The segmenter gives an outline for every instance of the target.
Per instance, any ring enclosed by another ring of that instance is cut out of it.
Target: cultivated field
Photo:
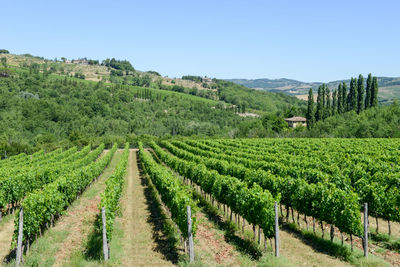
[[[106,151],[102,145],[94,149],[89,146],[79,149],[75,147],[64,151],[60,149],[49,153],[40,151],[32,155],[23,154],[0,161],[0,205],[2,212],[0,227],[0,257],[4,266],[15,266],[19,231],[23,253],[22,266],[167,266],[175,265],[218,266],[394,266],[400,265],[399,158],[400,140],[394,139],[206,139],[202,140],[184,139],[140,144],[138,149],[114,147]],[[368,203],[369,224],[368,235],[368,258],[363,256],[364,224],[363,217],[364,203]],[[279,219],[279,257],[275,257],[275,202]],[[188,240],[193,236],[194,262],[190,264]],[[192,232],[188,228],[187,206],[191,209]],[[19,227],[20,209],[23,208],[23,228]],[[108,247],[109,259],[104,261],[104,247]],[[104,232],[101,210],[105,210]]]

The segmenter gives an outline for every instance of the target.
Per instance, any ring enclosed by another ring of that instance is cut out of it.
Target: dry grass
[[[88,65],[72,63],[68,64],[62,63],[57,63],[60,64],[64,67],[66,73],[69,73],[73,75],[76,73],[80,73],[85,75],[85,79],[87,80],[98,81],[102,80],[102,78],[108,78],[110,74],[110,72],[107,67],[98,65]]]
[[[0,57],[7,57],[7,64],[11,66],[22,66],[24,63],[28,65],[33,64],[31,63],[43,64],[47,63],[48,70],[52,66],[56,66],[57,70],[57,74],[66,74],[73,75],[76,73],[80,73],[85,75],[85,80],[99,81],[105,78],[109,78],[110,72],[107,67],[98,65],[88,65],[84,64],[72,63],[55,62],[47,60],[44,60],[33,57],[19,55],[7,54],[2,54]],[[64,70],[64,73],[60,73],[61,66]]]
[[[47,61],[40,59],[26,56],[9,54],[1,54],[0,57],[5,57],[7,60],[7,64],[11,66],[20,66],[24,63],[30,64],[32,63],[43,64]]]
[[[194,87],[199,90],[206,90],[217,91],[214,89],[203,88],[202,83],[198,83],[190,80],[185,80],[178,78],[173,79],[171,78],[165,78],[164,76],[162,83],[162,84],[167,85],[176,85],[183,86],[188,88],[192,88]],[[173,80],[174,82],[174,83],[172,82]]]
[[[122,242],[124,251],[122,261],[122,266],[174,266],[170,260],[171,255],[168,255],[168,251],[163,250],[164,247],[159,247],[162,243],[163,233],[161,233],[161,229],[152,223],[153,219],[157,217],[151,209],[150,198],[145,195],[147,186],[140,177],[139,171],[137,163],[136,150],[131,150],[129,160],[127,182],[124,192],[124,196],[121,200],[122,212],[122,217],[117,219],[121,224],[123,234],[123,238]]]
[[[342,261],[338,259],[323,253],[317,251],[311,246],[304,242],[292,233],[282,230],[280,234],[281,247],[280,247],[282,255],[289,259],[290,262],[294,263],[298,266],[333,266],[337,267],[342,266],[351,266],[351,264]]]
[[[400,238],[400,223],[394,222],[390,222],[391,232],[392,236],[396,238]],[[389,230],[388,232],[389,227],[388,226],[388,222],[382,219],[378,219],[379,229],[379,233],[388,234]],[[369,216],[369,226],[371,231],[376,231],[376,221],[375,217]],[[363,218],[363,213],[361,213],[361,217]]]
[[[303,100],[307,101],[308,99],[308,94],[303,94],[297,95],[298,94],[294,95],[295,97],[301,100]],[[314,94],[314,101],[318,100],[317,99],[318,94]]]
[[[376,257],[372,259],[369,262],[359,258],[356,254],[360,254],[363,249],[362,243],[362,239],[354,236],[353,239],[353,243],[355,251],[352,256],[357,256],[354,258],[356,262],[365,262],[362,264],[370,264],[376,260],[379,262],[373,266],[382,266],[385,261],[393,266],[400,266],[400,256],[399,252],[387,250],[382,248],[383,244],[379,244],[379,242],[369,242],[369,253]],[[304,220],[304,215],[300,215],[299,219],[300,228],[298,225],[298,213],[294,210],[294,219],[295,223],[293,223],[293,218],[290,213],[289,219],[289,223],[296,224],[299,229],[306,230],[306,224]],[[330,238],[330,225],[325,223],[324,222],[325,241],[328,241]],[[341,237],[340,233],[336,227],[333,235],[335,236],[334,240],[335,244],[341,244]],[[319,239],[323,240],[321,237],[322,233],[319,222],[320,221],[316,221],[316,235]],[[375,232],[375,218],[369,217],[370,223],[370,232]],[[350,248],[350,238],[348,234],[343,234],[344,238],[344,243],[346,247]],[[392,223],[392,234],[394,230],[398,234],[399,227],[399,223]],[[312,218],[308,217],[307,219],[310,231],[312,231]],[[382,227],[383,221],[379,220],[381,233],[385,230],[388,228]],[[284,219],[286,222],[286,211],[284,211]],[[361,213],[359,217],[363,218],[363,213]],[[309,241],[305,241],[306,243],[310,243]],[[295,234],[289,231],[288,233]]]
[[[11,247],[10,247],[13,234],[14,230],[14,216],[15,215],[12,214],[5,216],[0,224],[0,265],[4,259],[10,252]]]

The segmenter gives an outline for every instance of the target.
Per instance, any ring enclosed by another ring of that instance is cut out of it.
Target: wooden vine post
[[[368,257],[368,203],[364,203],[364,241],[364,257]]]
[[[276,201],[275,203],[275,256],[278,257],[279,257],[279,228],[278,211],[278,206]]]
[[[23,250],[22,248],[23,230],[23,208],[21,208],[19,215],[19,222],[18,237],[17,244],[16,263],[16,267],[20,266],[20,265],[22,262],[22,254]]]
[[[189,255],[190,263],[194,262],[194,246],[193,242],[192,225],[191,212],[191,208],[188,204],[187,208],[187,212],[188,230],[188,237],[189,245],[188,243],[189,251]]]
[[[109,258],[109,252],[107,239],[106,226],[106,218],[105,209],[106,208],[102,207],[102,224],[103,242],[103,251],[104,259],[106,262]]]

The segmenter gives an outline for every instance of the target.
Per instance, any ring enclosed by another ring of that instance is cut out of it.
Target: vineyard
[[[395,266],[400,264],[400,139],[176,139],[150,142],[146,144],[138,143],[138,149],[132,149],[128,143],[118,149],[116,144],[107,151],[104,146],[62,149],[49,152],[40,151],[30,155],[22,154],[0,161],[0,256],[4,266],[82,266],[92,264],[102,264],[106,266],[189,265],[221,266],[296,266],[300,265],[331,266]]]

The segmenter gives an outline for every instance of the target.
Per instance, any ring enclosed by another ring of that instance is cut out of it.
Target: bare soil
[[[196,215],[197,222],[198,221],[196,237],[195,238],[195,246],[196,258],[201,260],[200,261],[208,266],[237,266],[242,265],[238,259],[240,257],[240,253],[236,250],[234,246],[226,241],[224,235],[221,231],[216,230],[214,225],[210,222],[202,212],[198,212]]]

